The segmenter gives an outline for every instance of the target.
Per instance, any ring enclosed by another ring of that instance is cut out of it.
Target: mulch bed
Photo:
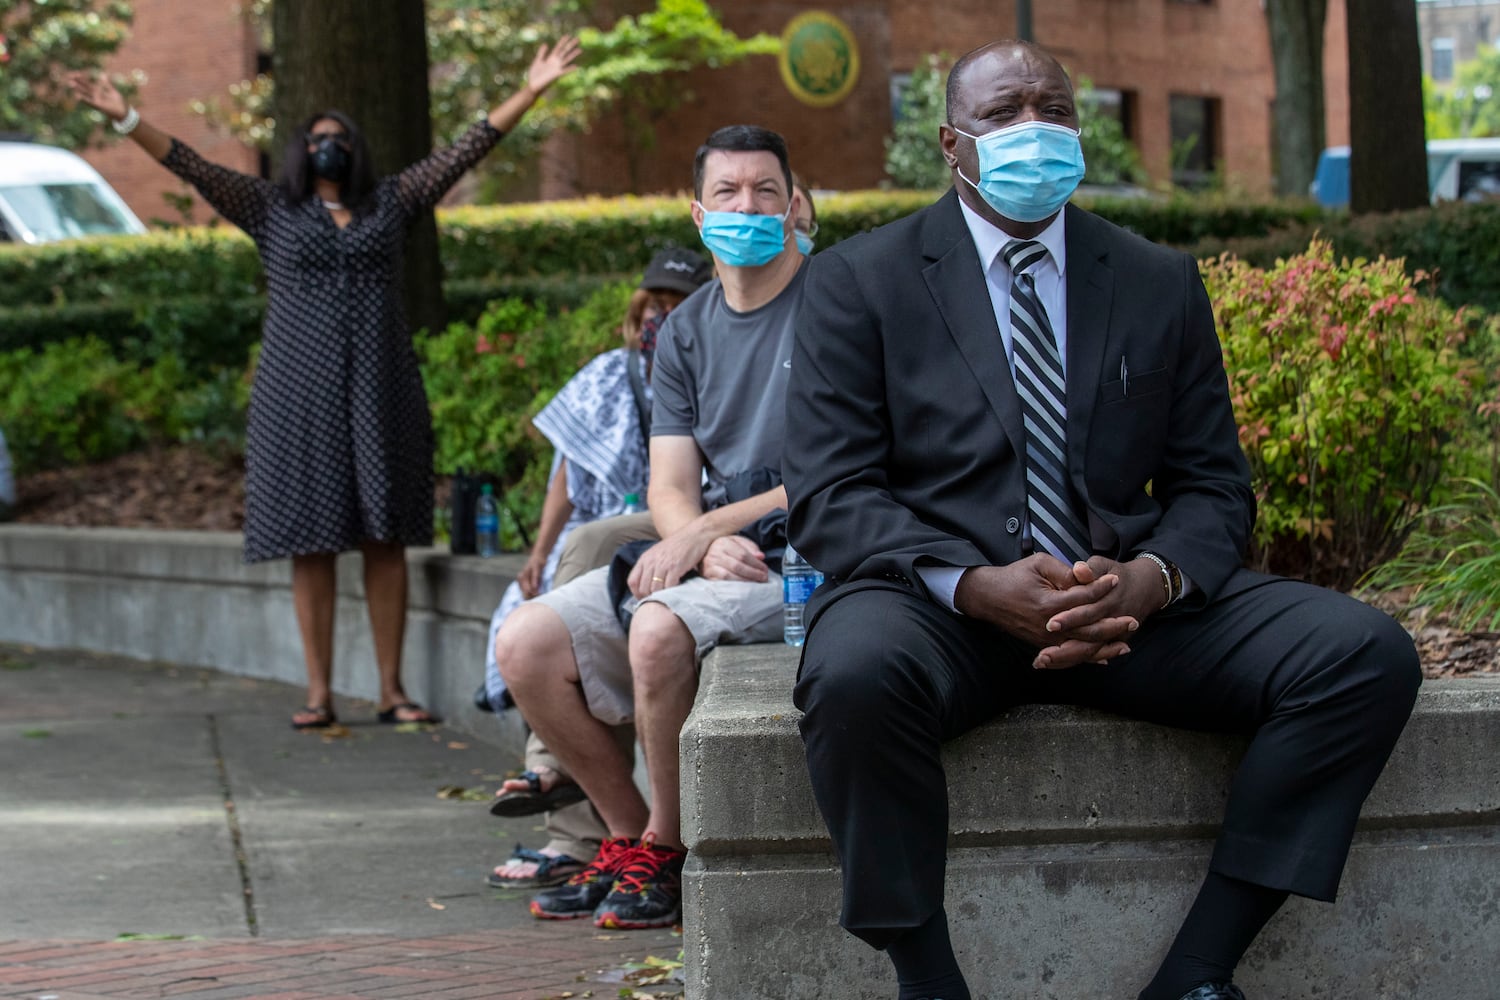
[[[144,527],[166,529],[238,531],[242,526],[244,506],[243,469],[241,460],[214,456],[194,447],[176,447],[137,453],[92,466],[43,472],[19,478],[19,522],[71,526]],[[1416,641],[1427,677],[1446,677],[1500,672],[1500,632],[1456,630],[1443,617],[1418,608],[1405,617],[1405,595],[1398,593],[1381,595],[1374,603],[1403,620]],[[435,503],[446,504],[446,482],[440,483]]]

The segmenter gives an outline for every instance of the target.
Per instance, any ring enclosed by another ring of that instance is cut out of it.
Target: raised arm
[[[401,204],[409,214],[434,206],[461,176],[483,158],[506,132],[514,128],[542,95],[556,80],[570,71],[581,50],[577,38],[565,35],[553,47],[541,46],[533,60],[523,86],[488,114],[486,120],[469,129],[451,146],[434,151],[431,155],[403,170],[398,176],[398,191]]]
[[[221,216],[255,237],[265,218],[267,205],[275,195],[275,188],[267,181],[206,161],[193,150],[145,121],[128,103],[108,79],[72,72],[67,79],[76,97],[110,119],[116,131],[126,135],[152,157],[195,187]]]

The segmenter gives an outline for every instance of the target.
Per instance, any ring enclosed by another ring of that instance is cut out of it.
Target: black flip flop
[[[518,776],[529,784],[529,789],[508,791],[496,798],[489,808],[492,815],[506,817],[523,817],[557,809],[584,800],[586,796],[581,787],[572,781],[557,784],[547,791],[542,791],[542,778],[534,771],[525,771]]]
[[[561,884],[584,869],[585,864],[566,854],[550,856],[524,848],[518,844],[511,857],[518,860],[534,862],[538,865],[535,875],[518,878],[504,878],[492,871],[487,877],[486,882],[490,887],[498,889],[525,889],[546,888]]]
[[[441,721],[418,703],[408,701],[393,706],[387,709],[378,711],[377,717],[378,722],[385,724],[400,724],[405,723],[428,724],[435,724]],[[402,719],[399,713],[403,711],[412,712],[420,712],[428,717],[420,719]]]
[[[312,706],[304,706],[303,712],[311,713],[316,717],[311,720],[300,722],[293,718],[291,724],[293,728],[300,731],[324,729],[337,725],[337,717],[329,706]]]

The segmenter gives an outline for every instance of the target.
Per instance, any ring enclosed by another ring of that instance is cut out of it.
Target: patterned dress
[[[423,546],[431,543],[433,515],[433,444],[430,414],[401,299],[402,254],[408,227],[499,141],[501,133],[482,120],[451,145],[379,183],[350,224],[341,230],[315,196],[295,202],[273,183],[209,163],[175,139],[163,164],[194,186],[213,208],[255,240],[266,275],[268,296],[261,353],[252,389],[247,426],[245,561],[349,550],[368,540]]]

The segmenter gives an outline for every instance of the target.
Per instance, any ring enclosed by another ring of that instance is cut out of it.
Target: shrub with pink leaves
[[[1306,252],[1261,270],[1226,255],[1200,264],[1215,310],[1241,442],[1250,462],[1259,510],[1250,558],[1254,567],[1344,589],[1400,549],[1414,519],[1449,475],[1450,453],[1474,418],[1483,379],[1479,366],[1464,357],[1460,347],[1479,321],[1425,293],[1425,274],[1407,275],[1400,260],[1335,260],[1330,244],[1315,240]]]

